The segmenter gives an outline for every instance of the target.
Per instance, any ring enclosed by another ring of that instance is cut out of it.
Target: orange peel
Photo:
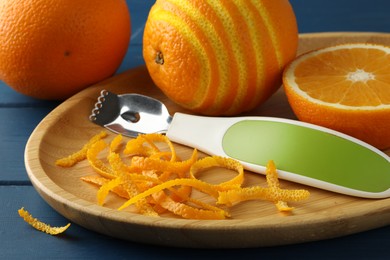
[[[217,191],[230,190],[230,189],[239,188],[242,184],[244,180],[244,169],[242,165],[238,161],[228,158],[221,157],[217,156],[213,156],[211,157],[206,157],[201,159],[194,163],[190,169],[190,177],[194,179],[197,173],[206,169],[214,167],[223,167],[230,170],[234,170],[238,172],[238,175],[228,181],[213,186]]]
[[[270,160],[267,164],[266,171],[266,178],[268,187],[263,187],[257,186],[238,189],[233,189],[219,192],[219,195],[217,203],[226,205],[231,206],[240,202],[250,200],[265,200],[269,201],[274,202],[279,211],[290,211],[294,209],[288,206],[286,201],[293,201],[295,202],[307,199],[310,194],[307,190],[302,189],[298,190],[291,190],[281,189],[278,178],[277,171],[274,161]]]
[[[243,187],[245,175],[243,166],[237,160],[216,156],[209,156],[199,159],[197,150],[193,149],[191,156],[186,160],[182,161],[178,158],[174,146],[166,136],[159,134],[145,134],[129,140],[121,153],[120,149],[123,139],[122,135],[117,135],[109,144],[97,137],[91,139],[82,149],[89,163],[98,175],[81,177],[82,180],[99,186],[97,194],[97,203],[103,206],[107,196],[111,192],[127,200],[117,209],[122,211],[133,204],[139,213],[150,216],[157,216],[167,211],[184,218],[197,219],[223,219],[231,216],[221,205],[230,207],[240,202],[251,200],[263,200],[273,202],[279,211],[283,212],[294,210],[286,203],[291,201],[296,202],[307,198],[311,194],[306,190],[289,190],[280,188],[276,166],[272,160],[267,164],[266,171],[267,187],[256,186],[250,187]],[[221,167],[238,173],[229,180],[216,184],[211,184],[197,178],[200,173],[214,167]],[[210,203],[191,197],[193,188],[207,195],[216,202]],[[108,150],[106,160],[101,160],[104,150]],[[65,167],[69,167],[72,165],[67,163]]]
[[[98,134],[92,137],[82,148],[82,149],[64,158],[59,159],[54,163],[58,166],[65,167],[71,167],[77,163],[86,159],[88,149],[95,143],[99,140],[106,137],[107,133],[103,131]]]
[[[178,174],[178,175],[182,175],[189,171],[192,165],[196,162],[197,158],[197,150],[194,148],[191,158],[185,161],[168,161],[159,159],[155,159],[148,157],[133,157],[131,164],[134,170],[154,170],[162,172],[166,172],[166,171]]]
[[[36,229],[42,232],[44,232],[51,235],[56,235],[60,234],[64,232],[70,227],[71,223],[68,223],[67,225],[60,227],[53,227],[47,224],[40,221],[36,218],[35,218],[26,210],[23,207],[18,210],[19,215],[29,224]]]
[[[118,153],[113,153],[115,152],[110,151],[108,158],[109,162],[112,167],[117,173],[118,177],[115,179],[118,183],[122,184],[124,188],[127,192],[130,198],[137,195],[140,191],[140,189],[134,181],[134,177],[140,177],[149,181],[152,179],[149,176],[133,174],[130,174],[127,172],[128,168],[123,162],[120,157]],[[136,206],[140,213],[150,216],[158,216],[158,215],[149,203],[144,199],[140,199],[142,200],[137,201]],[[102,203],[101,199],[99,202],[99,195],[98,197],[98,202]],[[114,188],[114,183],[112,188]],[[107,190],[110,191],[110,189]]]
[[[123,183],[122,179],[119,177],[116,178],[111,180],[103,184],[99,189],[97,193],[97,201],[98,205],[103,205],[105,199],[111,190],[117,187]]]
[[[293,190],[281,189],[266,187],[255,186],[253,187],[247,187],[239,189],[234,189],[226,191],[219,192],[218,204],[224,204],[228,206],[231,206],[237,203],[249,200],[265,200],[278,203],[280,201],[292,201],[297,202],[308,198],[310,194],[307,190]]]
[[[99,140],[91,146],[91,147],[87,152],[87,159],[90,165],[96,172],[105,177],[108,178],[112,179],[116,177],[116,173],[102,161],[97,158],[100,153],[105,149],[106,149],[108,145],[103,140]]]
[[[144,134],[137,136],[137,138],[128,141],[125,149],[123,153],[128,155],[132,154],[144,156],[151,156],[157,153],[161,152],[155,143],[156,142],[162,142],[167,144],[170,149],[171,153],[171,161],[176,161],[176,153],[173,145],[171,141],[164,135],[159,134],[155,133],[149,134]]]
[[[101,176],[93,175],[91,176],[87,176],[81,177],[81,180],[99,186],[101,186],[105,184],[111,180],[111,179],[106,178]],[[124,186],[120,185],[118,186],[111,189],[113,190],[110,190],[119,196],[126,199],[129,199],[129,196],[127,192],[123,187]]]
[[[153,197],[160,206],[175,214],[187,219],[224,219],[230,215],[225,211],[215,206],[213,206],[207,203],[202,202],[198,200],[188,198],[187,201],[201,207],[199,208],[193,207],[188,205],[184,203],[180,203],[174,200],[161,191],[157,193],[153,194]]]
[[[212,196],[212,197],[217,198],[218,196],[218,191],[213,188],[213,185],[207,183],[200,180],[194,179],[183,178],[181,179],[176,179],[164,182],[149,189],[133,197],[125,203],[120,207],[119,206],[119,210],[122,210],[138,201],[140,199],[145,198],[153,194],[172,187],[181,185],[188,186],[196,188],[201,191]]]

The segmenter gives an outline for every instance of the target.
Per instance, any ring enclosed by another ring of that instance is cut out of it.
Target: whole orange
[[[143,54],[146,65],[153,81],[171,100],[186,108],[199,113],[211,115],[234,115],[254,108],[266,100],[281,86],[282,72],[285,66],[295,57],[298,43],[298,35],[296,19],[292,8],[288,0],[259,0],[255,1],[245,0],[204,1],[192,0],[157,0],[151,9],[146,23],[143,40]]]
[[[123,59],[128,47],[131,31],[129,10],[124,0],[79,0],[75,1],[63,0],[2,0],[0,6],[0,79],[17,91],[32,97],[44,99],[65,99],[86,87],[110,76],[116,71]]]

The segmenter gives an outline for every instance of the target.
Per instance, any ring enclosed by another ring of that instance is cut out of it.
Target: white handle
[[[237,121],[240,119],[236,118],[227,118],[209,117],[195,116],[176,112],[166,134],[171,141],[195,148],[209,154],[223,156],[227,156],[222,147],[222,138],[228,128]]]
[[[278,172],[280,178],[315,187],[349,195],[371,198],[382,198],[390,196],[390,161],[389,157],[377,149],[354,138],[329,129],[293,120],[264,117],[206,117],[175,113],[166,135],[174,142],[193,147],[208,154],[234,158],[240,161],[247,170],[264,174],[266,162],[271,159],[276,161],[280,168]],[[370,178],[367,177],[367,172],[370,172]]]

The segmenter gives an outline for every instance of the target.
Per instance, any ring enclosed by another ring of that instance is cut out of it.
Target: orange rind
[[[117,210],[124,210],[132,205],[141,214],[157,217],[166,212],[170,212],[183,218],[194,219],[224,219],[231,216],[227,209],[240,202],[248,200],[266,200],[274,203],[279,211],[290,211],[294,208],[288,206],[287,202],[292,201],[296,202],[305,199],[309,196],[309,192],[305,190],[288,190],[280,188],[276,167],[272,160],[268,163],[266,173],[267,187],[256,186],[252,187],[243,187],[245,176],[244,168],[239,162],[233,159],[216,156],[208,156],[198,159],[198,154],[195,148],[187,160],[179,161],[174,146],[166,136],[158,134],[147,134],[128,141],[122,152],[120,151],[122,136],[116,136],[109,144],[100,139],[92,138],[86,152],[88,162],[98,175],[84,176],[81,180],[98,186],[97,197],[97,204],[103,206],[108,195],[111,192],[121,198],[126,200]],[[237,172],[235,176],[228,180],[216,184],[207,182],[198,178],[201,173],[207,173],[208,170],[216,167]],[[193,190],[203,193],[212,203],[191,197]],[[104,152],[107,162],[97,158],[104,158]]]

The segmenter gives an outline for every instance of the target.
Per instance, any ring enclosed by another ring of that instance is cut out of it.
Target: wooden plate
[[[372,229],[390,224],[390,199],[373,200],[350,197],[292,183],[281,181],[282,188],[306,188],[312,193],[309,200],[291,205],[296,207],[292,214],[284,215],[278,212],[272,203],[259,201],[246,202],[230,208],[232,219],[213,221],[204,221],[180,219],[168,214],[157,218],[143,216],[131,211],[117,211],[116,209],[123,201],[114,196],[109,197],[104,207],[95,205],[97,188],[80,180],[81,176],[93,174],[86,162],[79,163],[75,167],[66,169],[54,166],[55,160],[71,153],[78,149],[93,135],[99,132],[102,128],[90,122],[88,117],[100,91],[106,89],[118,93],[134,92],[152,96],[164,102],[172,113],[177,111],[186,112],[170,102],[153,84],[145,68],[141,67],[126,72],[85,90],[74,96],[55,109],[36,127],[27,144],[25,154],[25,163],[29,177],[39,194],[56,210],[71,221],[92,230],[114,237],[140,242],[169,246],[211,248],[233,248],[282,245],[332,238]],[[348,42],[368,42],[381,43],[390,45],[390,35],[377,33],[321,33],[300,35],[300,53],[324,46]],[[254,115],[295,118],[281,89],[265,104],[249,114]],[[246,172],[246,184],[265,183],[264,176]],[[222,180],[229,172],[219,169],[214,171],[208,181]],[[191,148],[176,145],[178,152],[184,159],[191,153]],[[390,149],[386,153],[390,156]]]

